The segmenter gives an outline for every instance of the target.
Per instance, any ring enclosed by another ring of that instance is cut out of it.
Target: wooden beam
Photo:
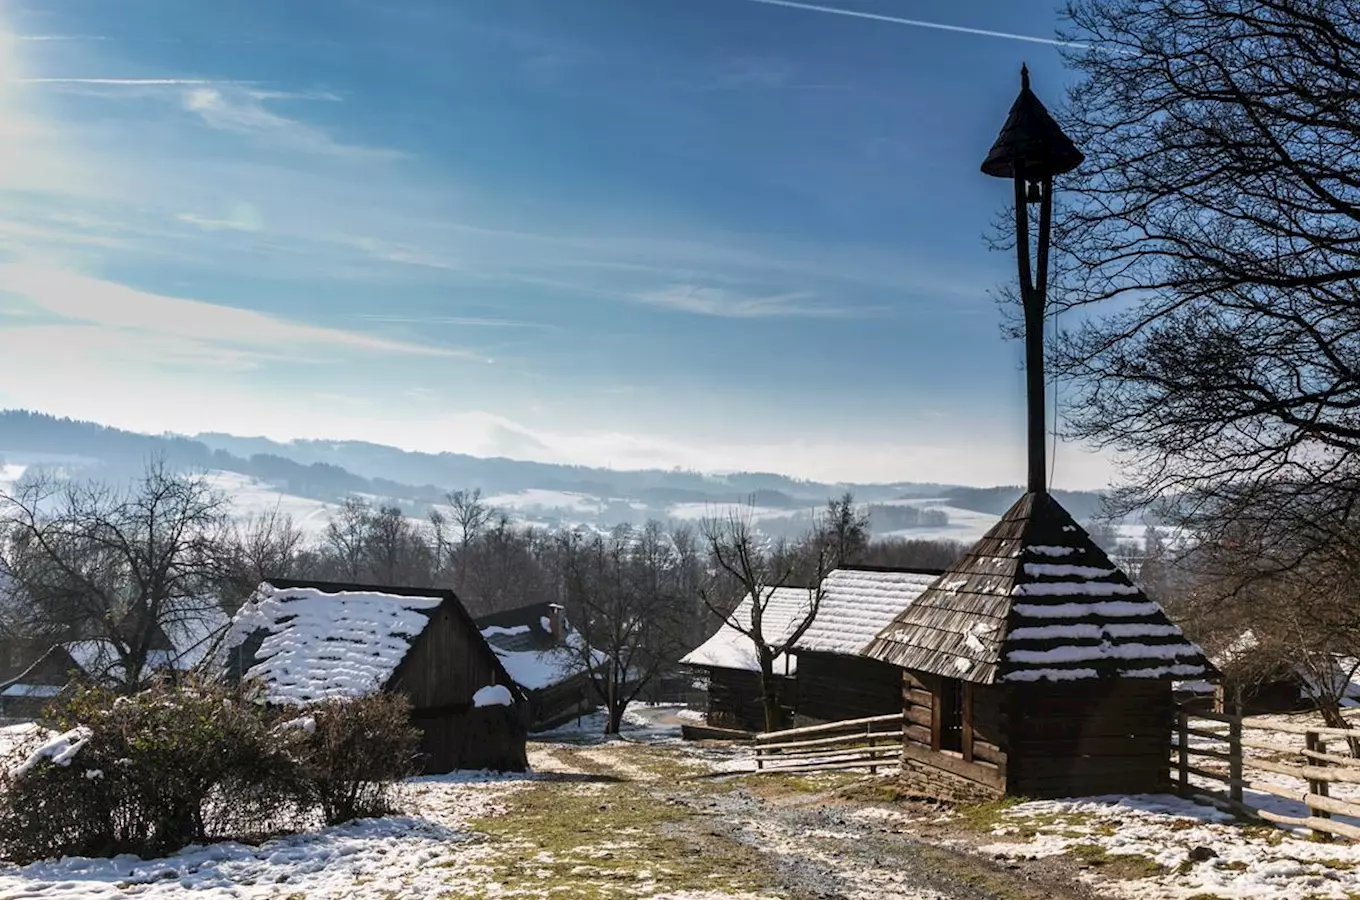
[[[755,740],[762,743],[781,740],[786,737],[797,735],[829,734],[850,729],[863,729],[865,725],[880,724],[901,724],[903,716],[900,712],[893,714],[833,722],[819,725],[788,729],[758,735]]]

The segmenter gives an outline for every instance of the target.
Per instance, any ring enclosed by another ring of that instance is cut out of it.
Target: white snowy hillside
[[[752,597],[748,594],[725,621],[715,634],[680,660],[685,665],[757,672],[761,669],[753,640],[732,624],[737,622],[742,628],[751,629]],[[812,607],[812,594],[805,588],[783,587],[772,589],[764,603],[761,631],[768,645],[783,645],[802,623]],[[775,657],[775,674],[795,674],[798,660],[792,653],[784,652]]]
[[[383,689],[429,623],[429,615],[445,601],[438,597],[350,591],[327,591],[313,587],[280,588],[265,582],[238,613],[223,644],[223,654],[241,650],[244,679],[256,680],[264,685],[267,701],[280,704],[304,704],[328,698],[360,697]],[[258,647],[251,652],[247,642],[263,635]]]

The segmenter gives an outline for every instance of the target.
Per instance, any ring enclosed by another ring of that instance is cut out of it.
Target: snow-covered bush
[[[301,775],[328,824],[387,813],[392,809],[392,791],[394,783],[418,772],[420,732],[410,724],[409,703],[400,694],[375,694],[351,700],[333,699],[309,706],[297,717],[281,723],[275,731],[290,734],[290,751],[299,762]]]
[[[243,702],[225,688],[208,684],[156,685],[129,697],[98,688],[83,689],[49,709],[50,723],[63,733],[58,738],[37,737],[0,766],[0,855],[22,861],[57,855],[163,854],[197,841],[265,833],[293,827],[309,806],[308,791],[290,749],[294,741],[270,732],[271,714],[255,703]]]

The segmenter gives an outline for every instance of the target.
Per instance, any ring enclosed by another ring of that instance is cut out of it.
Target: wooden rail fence
[[[1335,815],[1360,818],[1360,803],[1330,797],[1331,783],[1360,784],[1360,758],[1328,751],[1328,740],[1344,739],[1348,752],[1352,742],[1360,740],[1360,732],[1348,729],[1282,724],[1259,725],[1238,716],[1207,712],[1187,713],[1179,712],[1171,766],[1179,795],[1192,799],[1202,799],[1245,816],[1278,825],[1310,828],[1318,838],[1329,839],[1332,835],[1360,841],[1360,827],[1331,819]],[[1304,817],[1289,816],[1256,807],[1244,802],[1244,788],[1304,804],[1309,813]],[[1304,737],[1303,748],[1288,747],[1247,736],[1243,732],[1260,729],[1297,735]],[[1247,776],[1243,767],[1295,778],[1308,784],[1305,791]],[[1304,759],[1302,765],[1254,757],[1244,758],[1245,748]],[[1222,791],[1191,783],[1191,775],[1226,785]],[[1191,736],[1219,743],[1213,747],[1191,746]],[[1216,723],[1206,728],[1191,727],[1191,717]],[[1226,772],[1220,767],[1211,769],[1198,762],[1226,764]]]
[[[757,772],[798,772],[866,768],[873,774],[881,767],[901,766],[904,715],[893,714],[790,729],[758,735],[754,740]]]

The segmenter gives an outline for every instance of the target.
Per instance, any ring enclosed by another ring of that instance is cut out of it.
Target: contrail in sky
[[[908,26],[999,38],[1056,46],[1092,49],[1090,44],[1004,32],[911,19],[881,14],[817,5],[789,0],[747,0],[747,2],[805,10]]]

